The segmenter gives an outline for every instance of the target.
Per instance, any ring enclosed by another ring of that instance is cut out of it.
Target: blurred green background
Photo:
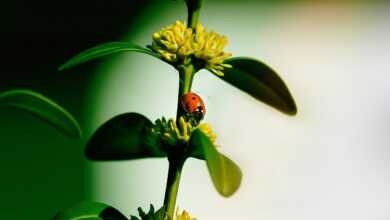
[[[19,88],[26,88],[42,93],[62,105],[74,115],[85,130],[87,122],[85,115],[95,107],[85,95],[95,67],[95,63],[90,63],[68,72],[57,72],[57,67],[75,53],[99,43],[118,40],[131,26],[134,18],[147,2],[129,1],[125,0],[113,1],[96,0],[92,1],[54,1],[40,0],[36,1],[20,0],[9,0],[0,2],[0,37],[1,41],[0,80],[0,91]],[[0,108],[0,219],[50,219],[58,210],[68,207],[77,202],[87,199],[91,193],[91,189],[87,169],[88,164],[83,155],[84,144],[89,133],[87,129],[83,140],[71,140],[56,131],[49,126],[24,112],[10,108]]]
[[[288,118],[230,87],[203,71],[194,85],[194,90],[206,100],[208,111],[206,120],[212,123],[219,134],[222,150],[239,163],[244,171],[243,187],[233,198],[226,200],[218,196],[212,187],[203,163],[191,160],[186,165],[179,195],[179,207],[187,209],[200,219],[385,219],[389,216],[390,195],[388,190],[389,176],[388,123],[390,106],[387,98],[389,93],[388,76],[389,4],[385,1],[305,1],[301,0],[255,1],[227,1],[207,0],[201,19],[209,27],[230,37],[228,50],[239,56],[247,55],[262,59],[281,72],[297,101],[299,112],[297,118]],[[159,117],[175,115],[176,99],[167,97],[176,97],[177,77],[173,69],[155,59],[134,54],[119,55],[86,64],[65,72],[57,72],[56,68],[67,59],[78,52],[103,42],[129,40],[143,45],[149,43],[152,32],[178,19],[184,20],[186,16],[184,4],[180,1],[160,0],[149,1],[121,0],[49,1],[7,0],[0,3],[1,74],[0,91],[17,88],[27,88],[40,92],[56,101],[70,111],[80,122],[86,136],[81,140],[69,140],[44,123],[23,112],[12,109],[0,109],[0,219],[48,219],[58,210],[68,207],[79,201],[92,199],[112,204],[127,214],[133,213],[138,206],[147,207],[151,202],[159,206],[162,202],[167,164],[165,160],[143,160],[119,163],[90,163],[83,158],[83,150],[86,140],[98,126],[115,115],[128,111],[141,112],[153,120]],[[225,98],[219,98],[222,92]]]

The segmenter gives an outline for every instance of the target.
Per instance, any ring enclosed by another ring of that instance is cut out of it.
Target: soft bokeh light
[[[271,220],[336,219],[387,219],[390,215],[390,175],[390,135],[390,100],[389,60],[390,54],[389,3],[352,3],[302,1],[273,4],[235,1],[223,4],[211,0],[206,2],[201,18],[204,25],[229,37],[230,43],[227,49],[237,56],[251,56],[266,62],[278,71],[289,87],[298,104],[298,115],[294,117],[285,116],[225,83],[206,71],[197,74],[193,89],[204,98],[208,112],[205,120],[211,123],[217,132],[220,149],[236,161],[242,168],[244,175],[242,187],[232,198],[226,199],[219,196],[213,187],[204,162],[193,159],[186,162],[177,204],[199,219],[267,219]],[[139,112],[154,120],[162,116],[172,117],[176,115],[178,76],[173,68],[153,58],[140,54],[122,54],[103,61],[90,88],[90,96],[97,105],[87,113],[91,121],[90,132],[117,114],[134,111]],[[92,190],[91,198],[117,206],[126,214],[134,214],[138,206],[146,207],[151,203],[160,206],[163,200],[168,162],[160,159],[124,162],[94,163],[90,166]],[[151,43],[151,33],[178,19],[185,20],[185,6],[179,2],[168,1],[168,3],[152,5],[143,12],[125,39],[145,45]]]

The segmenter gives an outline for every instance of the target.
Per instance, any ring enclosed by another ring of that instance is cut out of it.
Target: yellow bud
[[[169,140],[170,139],[172,139],[172,135],[168,133],[164,133],[163,135],[165,138]]]
[[[230,64],[221,64],[221,66],[223,66],[225,68],[230,68],[234,67]]]
[[[153,34],[153,40],[157,41],[157,40],[161,38],[161,35],[160,34],[156,32],[156,33]]]
[[[199,125],[198,128],[199,129],[209,138],[212,143],[215,143],[216,139],[217,138],[215,133],[212,130],[209,124],[205,123],[203,123]]]
[[[184,136],[188,134],[187,126],[185,121],[183,117],[180,117],[179,122],[179,127],[182,135]]]
[[[180,209],[176,209],[175,220],[195,220],[195,218],[191,218],[191,217],[188,212],[184,211],[181,214],[179,210]]]
[[[177,57],[176,54],[168,53],[170,52],[161,51],[161,56],[166,60],[170,62],[174,62],[175,61]]]

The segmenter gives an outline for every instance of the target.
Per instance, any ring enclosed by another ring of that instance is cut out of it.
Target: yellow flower
[[[176,209],[176,213],[175,220],[196,220],[195,218],[191,218],[188,212],[187,212],[184,210],[181,214],[179,210],[180,209]]]
[[[170,145],[171,146],[176,146],[181,144],[186,143],[189,141],[193,128],[191,124],[185,121],[184,117],[180,117],[178,125],[173,119],[169,119],[168,121],[164,118],[156,120],[154,128],[152,130],[153,133],[159,137],[164,142]]]
[[[231,68],[231,64],[224,64],[224,60],[232,56],[232,54],[224,51],[224,49],[228,42],[227,36],[222,36],[214,32],[209,32],[199,23],[195,32],[187,26],[185,22],[176,21],[176,23],[168,26],[153,34],[153,38],[152,49],[161,55],[161,58],[171,63],[187,64],[192,56],[193,57],[204,62],[204,67],[217,75],[222,76],[224,68]]]
[[[201,124],[196,128],[198,128],[209,138],[212,143],[215,143],[216,139],[216,135],[211,128],[211,126],[207,123],[203,123]]]
[[[192,45],[194,52],[195,57],[205,62],[205,68],[222,77],[224,74],[223,72],[224,68],[231,68],[232,66],[228,64],[223,64],[224,60],[232,56],[231,53],[224,52],[224,48],[227,44],[228,40],[226,36],[222,36],[214,32],[207,32],[204,27],[200,24],[198,24],[193,40]]]
[[[178,123],[173,119],[166,120],[164,117],[155,121],[155,124],[151,131],[154,135],[158,137],[160,141],[170,146],[179,146],[188,143],[191,137],[192,133],[195,129],[200,129],[210,140],[214,145],[217,138],[211,127],[208,123],[202,123],[196,127],[194,127],[182,117],[180,117]]]
[[[192,53],[191,45],[192,33],[192,29],[187,27],[185,22],[176,21],[176,23],[168,26],[153,34],[153,39],[152,48],[161,55],[163,59],[169,62],[176,62],[180,58],[184,60]]]

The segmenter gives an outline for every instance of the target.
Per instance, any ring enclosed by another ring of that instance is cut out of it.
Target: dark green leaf
[[[139,218],[135,216],[131,216],[131,220],[161,220],[165,220],[165,214],[164,207],[162,207],[158,210],[155,212],[153,205],[150,205],[150,209],[149,209],[148,213],[146,213],[141,209],[143,208],[138,208],[139,215],[141,218],[139,219]]]
[[[26,90],[12,90],[0,93],[0,106],[9,106],[18,108],[26,111],[33,114],[43,120],[47,122],[64,133],[71,137],[79,138],[81,135],[81,130],[77,122],[73,117],[73,116],[60,106],[51,100],[40,94],[32,91]]]
[[[150,141],[154,138],[150,134],[150,130],[153,124],[145,117],[137,113],[127,113],[115,117],[104,124],[97,130],[88,143],[86,150],[86,156],[92,160],[123,160],[153,157],[163,157],[167,154],[162,150],[157,141]]]
[[[129,52],[131,51],[138,52],[146,54],[153,56],[157,58],[160,58],[160,56],[152,51],[150,50],[134,44],[125,42],[113,42],[109,43],[105,43],[92,48],[82,52],[69,60],[61,66],[60,65],[59,70],[62,70],[67,69],[94,59],[98,58],[111,54],[121,52]]]
[[[94,202],[83,202],[79,204],[66,210],[60,212],[55,215],[51,220],[129,220],[125,216],[116,209],[112,207],[102,203]]]
[[[232,195],[240,186],[242,177],[242,173],[239,167],[231,160],[222,154],[218,152],[213,144],[205,134],[198,129],[193,132],[190,141],[190,146],[192,150],[196,153],[197,158],[204,158],[206,161],[210,176],[218,192],[223,196],[228,197]]]
[[[280,111],[290,115],[295,115],[297,112],[297,108],[295,102],[286,85],[276,72],[265,64],[252,58],[238,57],[225,60],[225,63],[233,65],[233,68],[224,68],[224,76],[219,77],[234,86],[246,92],[255,98],[279,110]]]
[[[164,206],[162,207],[158,210],[155,212],[154,217],[155,215],[155,220],[165,220],[166,213],[165,212]]]

